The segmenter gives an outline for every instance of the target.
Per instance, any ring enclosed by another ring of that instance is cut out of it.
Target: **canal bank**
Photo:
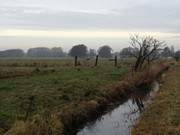
[[[132,113],[132,119],[136,119],[140,116],[140,112],[141,112],[143,108],[144,110],[143,97],[137,98],[134,96],[141,96],[137,93],[140,92],[144,93],[147,95],[150,91],[149,87],[154,80],[158,78],[161,74],[169,68],[169,66],[165,64],[166,65],[162,64],[154,66],[150,69],[134,75],[133,77],[126,79],[112,88],[108,88],[108,95],[105,99],[105,100],[104,104],[99,104],[104,106],[101,107],[107,107],[107,109],[98,111],[98,117],[94,117],[95,119],[88,119],[90,120],[87,125],[83,128],[79,129],[77,135],[96,135],[96,134],[100,135],[104,135],[106,131],[111,131],[113,127],[109,127],[108,121],[109,117],[107,113],[113,110],[117,110],[119,111],[114,111],[113,115],[119,114],[119,116],[123,118],[120,121],[116,122],[118,121],[115,122],[118,128],[117,127],[118,131],[120,128],[120,131],[114,134],[110,133],[110,134],[114,135],[119,134],[126,135],[130,135],[131,133],[131,128],[129,128],[129,126],[131,127],[135,124],[132,123],[134,120],[129,121],[129,120],[125,118],[120,114],[127,113]],[[126,121],[122,124],[126,123],[126,126],[122,125],[120,126],[121,121]],[[105,121],[103,120],[101,121],[101,118],[104,118],[100,116],[105,116]],[[100,131],[99,133],[95,131],[94,133],[93,129],[97,130],[96,129]],[[105,127],[101,124],[105,123]],[[105,114],[100,112],[102,111],[106,113]],[[107,130],[104,131],[103,132],[103,128]],[[93,125],[92,122],[96,122]],[[100,119],[100,121],[96,119]],[[110,110],[108,109],[111,108]],[[124,134],[121,133],[126,133]]]
[[[161,82],[155,81],[147,88],[139,89],[139,91],[131,95],[128,100],[121,104],[113,110],[111,111],[99,118],[95,121],[89,123],[82,129],[76,134],[78,135],[131,135],[131,133],[132,129],[144,111],[152,102],[155,97],[157,91],[158,91],[160,87],[160,83]]]
[[[133,130],[133,135],[180,135],[180,64],[178,64],[171,68],[170,71],[166,74],[165,81],[165,82],[158,93],[154,101],[150,106],[145,112],[141,118],[141,119],[137,125]]]

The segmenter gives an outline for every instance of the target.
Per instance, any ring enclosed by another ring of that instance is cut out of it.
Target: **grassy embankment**
[[[180,64],[176,64],[166,75],[165,82],[161,88],[155,99],[153,103],[147,110],[142,117],[139,123],[135,128],[132,133],[135,135],[180,135]]]
[[[132,74],[128,75],[123,81],[119,81],[127,74],[127,62],[121,63],[122,67],[120,68],[114,68],[112,63],[110,64],[106,62],[99,66],[100,67],[93,68],[87,65],[80,68],[64,67],[61,68],[57,67],[53,67],[53,71],[52,73],[42,71],[50,67],[48,65],[39,68],[31,74],[21,77],[10,78],[1,80],[0,87],[1,85],[0,93],[1,97],[0,100],[1,106],[0,110],[1,126],[2,133],[6,130],[11,129],[8,133],[8,135],[47,135],[51,134],[56,135],[65,134],[69,134],[81,125],[104,110],[110,105],[115,104],[125,98],[137,88],[137,87],[151,83],[161,72],[167,68],[167,66],[162,64],[149,68],[151,69],[135,74],[132,78]],[[11,127],[15,120],[16,122],[12,128]]]
[[[113,86],[111,82],[110,88],[108,87],[102,91],[99,92],[102,94],[97,95],[93,98],[90,99],[87,97],[78,102],[77,103],[75,99],[74,102],[60,108],[62,110],[58,110],[57,113],[52,114],[48,115],[45,112],[42,116],[37,115],[31,119],[28,120],[24,122],[25,121],[17,121],[15,125],[13,127],[8,133],[8,135],[32,135],[36,134],[37,135],[62,134],[66,134],[68,135],[75,132],[78,127],[89,120],[96,116],[104,110],[110,105],[115,104],[120,101],[127,97],[129,95],[137,88],[140,86],[149,84],[159,75],[165,70],[169,67],[168,66],[163,64],[159,64],[157,65],[152,67],[148,70],[134,74],[134,76],[133,77],[131,73],[122,81],[116,82]],[[111,71],[112,73],[112,68]]]
[[[0,63],[0,122],[0,134],[2,134],[11,128],[11,127],[16,120],[28,120],[33,121],[34,119],[38,119],[42,117],[47,117],[50,115],[61,111],[61,109],[67,106],[72,106],[71,110],[77,108],[79,103],[85,101],[95,100],[96,98],[101,97],[104,93],[101,89],[106,85],[115,83],[121,79],[127,73],[128,69],[127,63],[121,64],[122,68],[115,68],[112,62],[106,61],[100,61],[99,66],[91,68],[94,62],[86,61],[81,61],[81,66],[77,68],[73,67],[73,60],[1,60]]]

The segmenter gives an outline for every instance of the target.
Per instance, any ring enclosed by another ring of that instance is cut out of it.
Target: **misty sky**
[[[26,49],[31,47],[44,46],[49,47],[60,46],[67,50],[74,45],[83,43],[87,45],[88,47],[97,49],[99,46],[107,44],[111,46],[115,50],[119,50],[123,47],[128,46],[129,36],[136,33],[149,35],[149,34],[154,36],[161,40],[165,40],[170,46],[174,45],[176,49],[180,49],[180,0],[0,0],[0,50],[12,48],[19,48]]]

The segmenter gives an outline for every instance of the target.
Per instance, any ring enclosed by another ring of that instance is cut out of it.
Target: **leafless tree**
[[[130,43],[131,45],[134,49],[134,51],[132,55],[136,58],[136,60],[135,64],[133,68],[134,71],[138,71],[142,69],[142,68],[146,62],[150,65],[150,63],[151,63],[155,60],[159,58],[159,54],[158,56],[160,50],[162,50],[162,48],[166,45],[164,41],[162,41],[162,42],[158,40],[151,36],[141,37],[140,37],[137,35],[133,36],[131,36],[130,39]]]

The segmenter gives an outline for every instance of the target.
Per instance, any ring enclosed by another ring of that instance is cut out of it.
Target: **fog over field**
[[[107,44],[117,51],[128,45],[129,35],[136,33],[146,33],[146,35],[153,35],[161,40],[165,40],[170,45],[174,45],[176,49],[180,49],[180,32],[179,28],[180,24],[180,15],[178,14],[180,10],[179,6],[180,2],[179,0],[169,1],[171,0],[162,1],[164,0],[141,0],[137,1],[131,0],[90,0],[51,0],[52,1],[46,0],[5,0],[7,1],[0,0],[1,3],[0,8],[0,50],[12,48],[21,48],[26,50],[31,47],[44,46],[48,47],[61,46],[66,50],[70,49],[73,45],[82,43],[91,48],[97,48],[102,45]]]

